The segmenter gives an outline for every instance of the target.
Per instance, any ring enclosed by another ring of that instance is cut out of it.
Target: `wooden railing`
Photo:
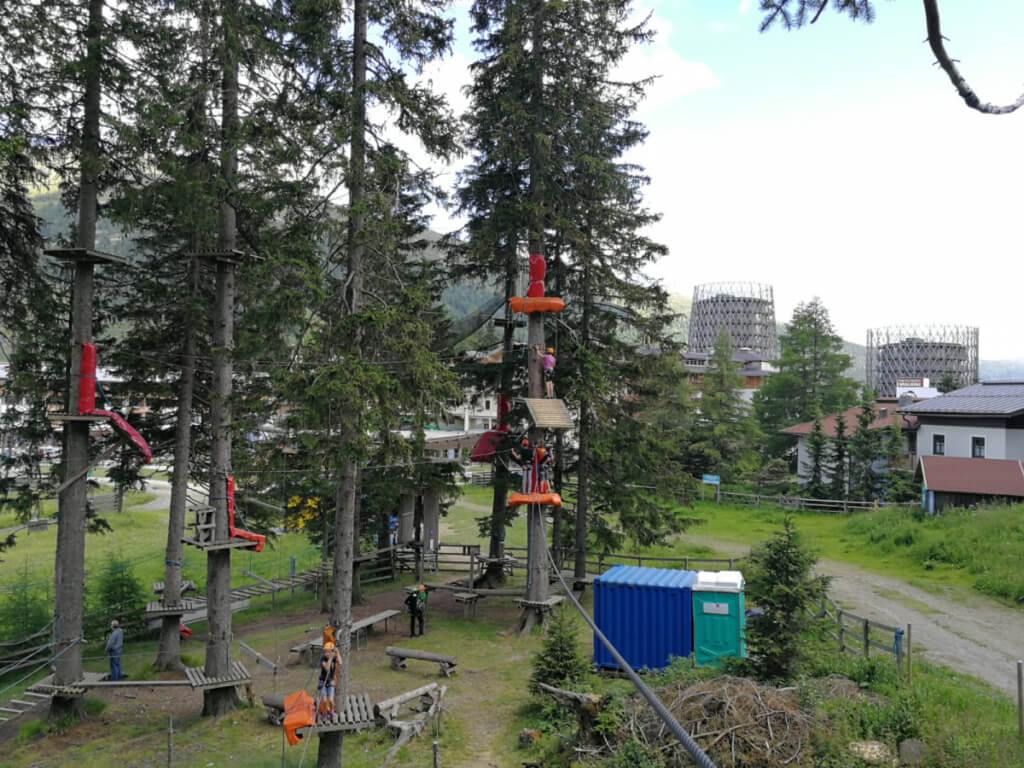
[[[892,626],[845,611],[829,598],[807,609],[818,618],[827,618],[835,623],[835,631],[828,630],[828,634],[838,643],[840,653],[847,652],[870,658],[872,648],[885,652],[892,657],[901,673],[905,672],[909,680],[912,674],[912,625],[908,623],[905,630],[901,627]]]

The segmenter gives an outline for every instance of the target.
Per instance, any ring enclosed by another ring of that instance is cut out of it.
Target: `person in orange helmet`
[[[339,669],[341,664],[341,659],[334,642],[328,641],[323,644],[317,689],[318,704],[317,709],[317,724],[330,724],[338,721],[335,705],[335,694]]]

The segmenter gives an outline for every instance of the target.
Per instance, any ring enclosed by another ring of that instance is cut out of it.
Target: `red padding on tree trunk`
[[[89,343],[82,343],[81,360],[79,374],[79,390],[77,406],[77,413],[85,415],[92,413],[95,407],[97,352],[96,345]]]

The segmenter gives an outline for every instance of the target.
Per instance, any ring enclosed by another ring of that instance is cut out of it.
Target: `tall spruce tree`
[[[630,116],[647,83],[618,83],[612,75],[616,63],[634,45],[649,39],[646,26],[627,23],[631,3],[549,3],[478,0],[472,10],[477,46],[483,56],[474,66],[470,123],[474,161],[464,176],[460,199],[469,218],[467,258],[478,276],[504,275],[509,292],[515,280],[517,256],[529,230],[531,253],[543,238],[550,272],[569,306],[557,322],[569,327],[569,344],[563,332],[557,348],[558,395],[579,404],[576,525],[577,570],[586,547],[587,523],[598,507],[629,495],[630,503],[614,507],[623,511],[623,523],[663,530],[668,508],[652,502],[658,496],[625,489],[662,470],[680,466],[669,454],[649,455],[654,445],[632,446],[633,439],[643,441],[642,405],[624,401],[619,383],[632,372],[631,385],[641,390],[640,371],[659,367],[653,359],[635,354],[641,346],[671,354],[671,345],[663,339],[667,300],[662,289],[643,278],[643,268],[664,250],[638,232],[657,218],[643,207],[641,193],[646,180],[641,170],[622,161],[622,155],[643,140],[645,132]],[[500,545],[500,532],[508,520],[504,504],[507,476],[498,472],[492,515],[492,554]],[[623,461],[631,447],[654,461]],[[507,393],[514,380],[511,368],[504,369],[501,387]],[[505,360],[511,359],[512,329],[506,323]],[[657,474],[658,484],[670,475]]]
[[[777,373],[773,374],[756,393],[754,400],[755,412],[766,439],[769,452],[777,456],[792,456],[794,447],[791,439],[778,433],[785,427],[813,419],[816,407],[823,413],[834,413],[851,406],[856,400],[856,383],[844,374],[850,364],[850,357],[842,352],[842,341],[833,328],[827,310],[818,298],[797,305],[790,322],[781,338],[781,355]]]
[[[878,432],[869,428],[876,418],[875,393],[865,386],[863,390],[857,417],[857,427],[851,438],[850,484],[852,493],[861,500],[872,500],[878,497],[879,479],[876,472],[876,464],[881,456],[880,436]]]
[[[827,494],[825,480],[828,444],[828,440],[824,431],[821,416],[816,414],[814,420],[812,430],[807,439],[807,459],[802,468],[807,478],[804,488],[805,492],[812,498],[825,498]]]
[[[831,442],[828,460],[828,470],[830,477],[829,494],[832,499],[847,499],[849,492],[849,468],[850,444],[844,410],[836,413],[836,426],[835,435]]]
[[[740,393],[743,381],[738,364],[732,360],[733,350],[728,332],[723,329],[717,338],[700,385],[699,413],[689,449],[701,473],[713,473],[732,480],[742,471],[744,459],[752,465],[758,436],[757,425]]]

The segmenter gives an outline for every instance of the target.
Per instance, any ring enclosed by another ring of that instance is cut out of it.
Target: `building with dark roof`
[[[962,458],[1007,459],[1024,459],[1024,382],[982,382],[933,398],[901,407],[899,412],[917,418],[920,425],[918,433],[918,453],[922,456],[942,456]]]

